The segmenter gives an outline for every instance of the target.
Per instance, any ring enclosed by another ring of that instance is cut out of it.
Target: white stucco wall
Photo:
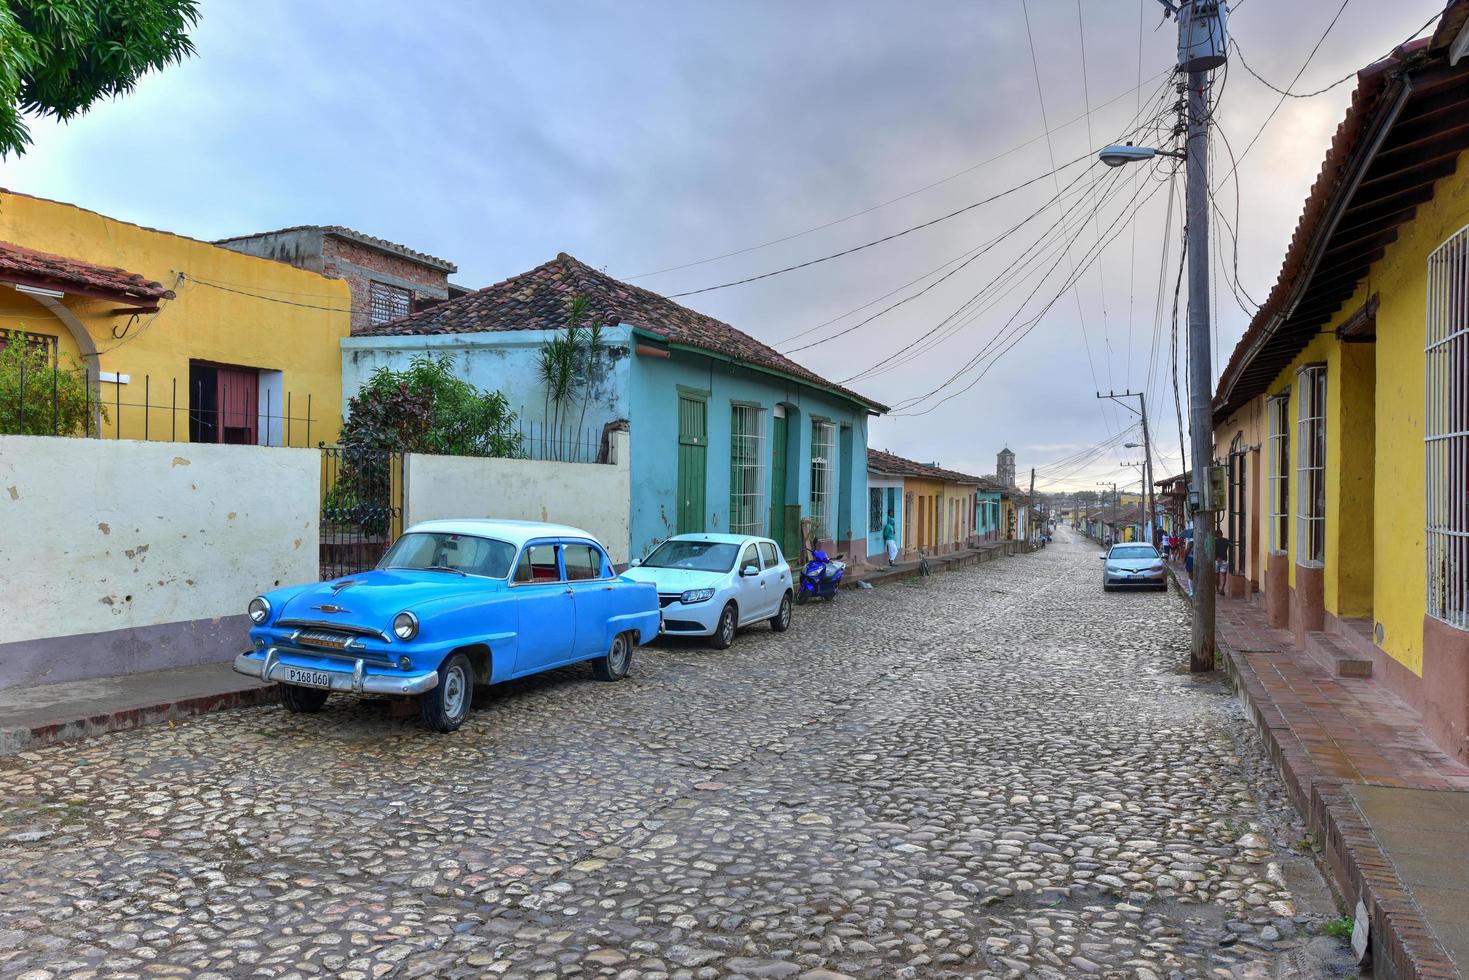
[[[629,562],[630,536],[630,489],[628,433],[612,432],[611,464],[549,462],[512,459],[454,457],[412,454],[405,459],[405,526],[425,520],[456,518],[489,518],[545,521],[575,526],[591,533],[606,546],[615,563]]]
[[[406,370],[415,356],[448,353],[454,357],[456,374],[483,391],[499,391],[505,394],[510,408],[528,422],[545,422],[544,389],[537,368],[541,348],[556,332],[539,330],[518,330],[438,335],[364,336],[344,338],[341,342],[343,365],[343,405],[347,405],[375,370],[384,366],[396,371]],[[572,424],[580,424],[600,436],[604,423],[628,418],[628,394],[631,329],[625,325],[603,329],[603,373],[595,383],[583,418],[578,401]]]
[[[317,579],[320,452],[304,449],[0,435],[0,622],[5,623],[5,642],[122,630],[240,615],[251,597],[272,587]]]

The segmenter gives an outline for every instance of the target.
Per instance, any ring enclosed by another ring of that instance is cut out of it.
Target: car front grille
[[[678,601],[683,593],[671,594],[665,594],[661,593],[658,595],[660,608],[666,607]]]
[[[344,650],[356,637],[351,634],[344,632],[319,628],[304,628],[297,631],[294,635],[294,641],[304,647],[316,647],[334,650]]]
[[[684,632],[693,632],[702,631],[707,628],[694,621],[672,620],[667,620],[664,625],[666,630]]]

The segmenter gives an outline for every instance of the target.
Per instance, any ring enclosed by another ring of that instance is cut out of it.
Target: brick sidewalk
[[[1260,605],[1220,597],[1217,607],[1218,641],[1228,669],[1295,803],[1323,845],[1326,863],[1350,915],[1360,900],[1370,916],[1375,975],[1397,977],[1456,977],[1469,956],[1469,850],[1460,846],[1469,832],[1469,767],[1456,763],[1428,739],[1414,711],[1372,679],[1335,677],[1305,652],[1295,648],[1290,632],[1269,628]],[[1442,807],[1425,808],[1424,794],[1435,794]],[[1371,821],[1360,804],[1364,796],[1373,799]],[[1422,834],[1404,834],[1399,828],[1406,821]],[[1458,883],[1446,896],[1442,881]]]

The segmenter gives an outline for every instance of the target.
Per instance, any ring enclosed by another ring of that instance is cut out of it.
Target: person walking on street
[[[898,552],[896,537],[896,523],[893,509],[888,509],[887,517],[882,529],[884,548],[887,554],[888,562],[890,567],[895,565]]]
[[[1226,583],[1229,565],[1229,559],[1231,543],[1227,537],[1220,535],[1216,538],[1216,570],[1217,594],[1226,595]]]

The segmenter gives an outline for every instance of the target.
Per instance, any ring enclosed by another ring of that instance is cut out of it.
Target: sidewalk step
[[[0,690],[0,758],[64,741],[144,726],[211,712],[271,702],[278,697],[275,684],[267,685],[235,673],[229,664],[209,664],[80,681]]]
[[[1373,674],[1373,662],[1371,658],[1347,649],[1334,638],[1323,632],[1309,632],[1307,636],[1307,649],[1311,656],[1330,670],[1335,676],[1345,678],[1370,678]]]

